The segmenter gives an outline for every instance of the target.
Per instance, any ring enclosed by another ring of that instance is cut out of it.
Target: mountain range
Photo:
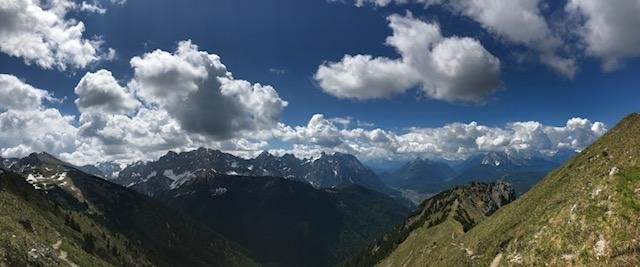
[[[249,249],[260,262],[280,266],[328,266],[340,261],[404,219],[411,206],[387,196],[395,193],[380,182],[375,174],[357,160],[354,156],[340,153],[327,154],[323,153],[313,159],[299,159],[290,154],[278,157],[265,152],[252,159],[245,159],[216,150],[200,148],[196,150],[178,153],[170,151],[156,161],[134,163],[120,171],[118,178],[113,181],[156,199],[201,221],[214,230]]]
[[[506,181],[512,184],[517,195],[521,195],[527,191],[550,171],[559,165],[550,158],[536,157],[526,157],[500,152],[491,152],[489,153],[476,155],[454,165],[445,162],[418,158],[405,164],[393,172],[381,175],[386,178],[382,180],[390,187],[402,192],[404,196],[417,203],[437,193],[457,185],[463,185],[473,181]],[[563,157],[570,152],[562,152]]]
[[[78,167],[62,161],[46,153],[34,153],[22,159],[0,159],[1,165],[0,182],[20,185],[11,187],[1,186],[4,205],[0,205],[0,214],[6,215],[0,223],[0,229],[10,228],[5,233],[17,238],[0,242],[0,254],[9,265],[54,265],[63,260],[83,266],[112,265],[199,266],[203,265],[230,266],[272,265],[277,266],[330,266],[348,257],[404,219],[410,211],[409,207],[393,198],[355,183],[320,189],[301,179],[253,175],[248,177],[233,172],[243,170],[233,156],[213,150],[201,149],[185,153],[169,153],[156,162],[132,165],[120,171],[120,174],[133,174],[127,177],[136,178],[135,172],[145,173],[146,168],[166,167],[165,176],[173,177],[170,172],[193,171],[159,190],[141,191],[153,181],[164,181],[152,178],[127,188],[86,172],[102,172],[96,167]],[[355,167],[354,173],[368,173],[352,161],[355,157],[338,154],[324,155],[319,158],[299,165],[309,169],[307,177],[312,178],[314,173],[327,173],[312,163],[338,170],[334,177],[342,177],[340,171]],[[255,159],[259,173],[266,173],[268,165],[278,161],[264,160],[266,156],[285,161],[288,157],[275,157],[264,153]],[[13,207],[36,210],[26,215],[13,212]],[[231,170],[223,174],[213,168],[206,169],[202,166]],[[30,232],[32,228],[49,232],[45,234]],[[83,249],[87,242],[91,242],[91,248]],[[41,197],[34,201],[32,195]]]
[[[521,195],[528,190],[548,172],[559,165],[558,161],[576,153],[568,150],[563,150],[551,157],[514,155],[502,152],[494,152],[476,155],[459,162],[451,162],[418,158],[403,165],[392,171],[383,171],[376,173],[352,155],[340,153],[327,154],[323,152],[319,156],[308,159],[300,159],[291,154],[275,156],[265,151],[254,158],[246,159],[216,150],[201,148],[195,150],[178,153],[171,151],[155,161],[131,163],[122,170],[118,164],[107,162],[79,167],[83,171],[99,176],[151,196],[173,189],[193,177],[194,172],[202,170],[212,170],[220,174],[251,176],[267,176],[278,177],[307,183],[318,189],[325,188],[338,188],[356,184],[395,197],[403,196],[417,204],[426,198],[456,185],[463,185],[471,181],[489,181],[502,180],[512,183],[517,195]]]
[[[74,166],[46,153],[35,153],[23,158],[0,158],[0,265],[17,266],[247,266],[374,266],[429,266],[574,265],[603,266],[636,265],[640,263],[640,137],[640,114],[634,113],[625,118],[594,143],[554,170],[556,162],[548,158],[515,156],[507,153],[492,153],[474,156],[455,166],[436,161],[417,159],[394,171],[394,177],[381,179],[353,156],[339,153],[323,154],[311,159],[299,159],[292,155],[275,156],[265,152],[252,159],[243,159],[220,151],[202,148],[181,153],[169,152],[156,161],[134,163],[121,170],[119,165],[107,163],[96,166]],[[411,213],[409,206],[398,199],[397,192],[382,184],[382,180],[401,190],[434,192]],[[518,187],[526,191],[518,198]],[[537,176],[549,170],[539,182]],[[568,156],[563,152],[557,159]]]
[[[477,189],[470,191],[476,184],[443,192],[424,201],[420,208],[402,224],[360,253],[342,264],[349,266],[546,266],[636,266],[640,263],[640,142],[640,113],[635,113],[626,117],[590,146],[551,172],[521,197],[507,204],[512,197],[500,197],[501,201],[478,201]],[[480,199],[486,199],[487,194],[480,194]],[[503,206],[499,209],[489,208],[497,206]],[[496,194],[502,196],[511,194]]]
[[[245,249],[223,237],[197,221],[181,215],[157,201],[128,189],[83,172],[71,165],[61,161],[46,153],[34,153],[25,158],[4,160],[0,170],[0,265],[17,266],[53,266],[60,265],[83,266],[174,266],[179,265],[202,266],[252,266],[258,264],[248,256]]]
[[[336,152],[331,154],[322,153],[318,157],[309,159],[299,159],[289,153],[279,157],[265,151],[255,158],[246,159],[216,150],[200,148],[196,150],[178,153],[171,151],[161,157],[156,161],[134,163],[119,171],[118,177],[112,181],[152,196],[176,188],[194,177],[194,173],[202,171],[212,171],[219,174],[251,176],[273,176],[306,183],[318,189],[323,188],[340,188],[356,184],[389,195],[400,195],[396,192],[383,184],[375,173],[360,162],[355,156]]]

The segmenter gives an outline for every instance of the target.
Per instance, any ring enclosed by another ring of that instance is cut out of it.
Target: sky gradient
[[[599,7],[598,1],[580,0],[547,2],[535,0],[511,1],[509,10],[527,15],[513,17],[490,1],[412,1],[408,3],[388,1],[209,1],[117,1],[77,2],[16,0],[0,5],[0,14],[14,14],[0,21],[0,73],[4,74],[0,94],[26,95],[32,103],[18,105],[16,100],[0,101],[0,156],[12,157],[43,149],[73,162],[86,163],[107,160],[125,161],[154,158],[170,149],[181,150],[207,145],[250,157],[265,149],[278,153],[291,152],[308,157],[322,150],[352,153],[364,159],[428,157],[463,158],[474,153],[505,150],[526,153],[552,153],[560,149],[581,149],[627,114],[638,110],[640,56],[640,19],[625,16],[631,11],[640,11],[640,2],[624,0],[616,7]],[[363,55],[357,66],[345,61],[346,56]],[[26,12],[28,6],[41,8],[41,13]],[[194,69],[184,72],[186,64]],[[46,124],[37,121],[48,117]]]

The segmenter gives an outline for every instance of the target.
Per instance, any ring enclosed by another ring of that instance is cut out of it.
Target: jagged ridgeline
[[[156,201],[131,190],[87,174],[66,163],[60,161],[45,153],[39,153],[23,159],[6,161],[0,169],[0,266],[216,266],[252,266],[256,263],[245,255],[245,250],[202,225],[173,211]]]
[[[634,113],[625,118],[589,147],[550,173],[540,182],[520,198],[502,208],[464,233],[445,223],[455,221],[450,218],[432,227],[420,227],[395,230],[369,251],[368,258],[362,255],[354,259],[354,264],[392,266],[544,266],[637,266],[640,262],[640,114]],[[428,225],[432,222],[438,222],[442,212],[437,212],[418,225]],[[423,217],[418,214],[407,221],[403,227],[415,225],[414,221]],[[426,201],[423,208],[437,200]],[[458,229],[465,224],[458,223]],[[421,238],[420,242],[412,241]]]
[[[339,154],[324,155],[314,160],[301,161],[289,156],[277,157],[264,153],[254,161],[248,161],[217,151],[200,149],[193,152],[179,154],[170,152],[158,162],[149,164],[152,170],[139,171],[143,164],[134,164],[129,169],[132,178],[146,177],[164,178],[149,174],[158,173],[177,178],[176,188],[158,187],[124,187],[87,173],[93,171],[99,174],[103,168],[77,167],[44,153],[34,153],[24,158],[0,159],[0,235],[0,266],[54,266],[59,264],[89,266],[250,266],[257,263],[269,266],[330,266],[345,259],[403,220],[410,211],[407,206],[393,198],[356,183],[355,176],[365,178],[369,171],[352,156]],[[238,175],[233,169],[266,172],[264,165],[282,165],[279,160],[287,160],[317,170],[304,177],[325,177],[324,172],[353,182],[339,187],[316,189],[310,182],[292,178]],[[179,180],[175,174],[189,173]],[[142,193],[154,192],[155,199]],[[230,174],[222,174],[217,170],[225,170]]]
[[[432,252],[439,248],[448,247],[452,239],[461,235],[489,216],[499,208],[515,199],[515,193],[510,184],[502,182],[489,183],[474,182],[464,186],[459,186],[440,193],[424,201],[415,212],[403,223],[387,234],[356,256],[343,263],[346,266],[372,266],[379,262],[384,266],[401,266],[406,265],[425,266],[429,265],[429,259],[433,256]]]

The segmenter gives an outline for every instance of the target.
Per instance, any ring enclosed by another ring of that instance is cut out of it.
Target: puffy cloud
[[[368,4],[379,6],[386,6],[394,2],[398,4],[405,4],[410,2],[421,3],[428,7],[434,5],[443,5],[453,12],[470,18],[479,23],[483,28],[509,43],[522,45],[539,53],[540,61],[564,76],[573,77],[577,70],[575,59],[563,57],[558,54],[562,50],[563,42],[550,28],[546,20],[541,13],[542,0],[422,0],[411,1],[405,0],[356,0],[355,5],[360,6]]]
[[[326,92],[340,98],[350,98],[362,100],[377,98],[385,98],[405,91],[416,83],[417,75],[412,68],[400,61],[386,58],[374,58],[369,55],[345,55],[340,62],[327,62],[319,67],[314,77],[318,82],[319,86]]]
[[[278,153],[290,152],[300,156],[307,157],[316,152],[328,150],[355,154],[364,160],[385,159],[408,159],[418,157],[453,159],[463,159],[474,154],[489,152],[504,152],[526,156],[538,155],[551,156],[561,150],[567,149],[580,151],[607,131],[603,123],[580,118],[572,118],[563,126],[548,126],[534,121],[508,123],[503,127],[492,127],[481,125],[475,122],[467,123],[453,123],[435,128],[411,128],[405,133],[398,133],[379,129],[367,130],[360,128],[338,130],[336,126],[332,123],[333,119],[326,119],[322,114],[316,114],[311,119],[306,127],[286,127],[274,136],[294,143],[293,148],[289,150],[273,150]]]
[[[134,72],[133,78],[122,87],[109,71],[103,70],[86,74],[77,85],[75,91],[78,96],[76,104],[81,112],[77,136],[83,141],[76,152],[64,156],[74,161],[92,158],[128,160],[147,159],[160,155],[170,149],[177,150],[206,146],[248,155],[254,153],[253,149],[262,149],[267,143],[259,138],[258,133],[264,132],[263,136],[270,136],[269,132],[278,127],[280,113],[287,104],[271,86],[256,84],[234,78],[222,63],[217,55],[201,51],[189,41],[182,41],[174,52],[157,50],[132,58],[130,62]]]
[[[290,149],[276,149],[271,151],[278,153],[292,152],[300,157],[310,157],[322,151],[336,151],[355,154],[363,160],[388,159],[404,159],[418,157],[461,159],[481,152],[502,151],[527,155],[552,155],[562,149],[581,150],[606,131],[604,124],[581,118],[571,118],[564,126],[549,126],[536,122],[513,122],[500,127],[490,127],[475,123],[453,123],[434,128],[410,128],[405,133],[379,129],[349,128],[354,118],[327,118],[322,114],[314,114],[305,126],[289,126],[280,122],[275,127],[256,130],[246,135],[219,140],[208,135],[184,129],[178,118],[156,104],[142,104],[133,112],[123,113],[105,112],[108,108],[104,105],[83,109],[78,121],[72,116],[64,116],[57,109],[44,106],[43,101],[49,94],[24,83],[16,78],[6,78],[16,90],[31,91],[29,104],[4,107],[5,111],[0,113],[0,157],[19,157],[35,151],[47,151],[75,164],[84,164],[107,160],[127,162],[157,158],[168,150],[186,150],[202,146],[221,149],[245,157],[253,156],[260,150],[271,148],[270,141],[275,140],[279,143],[292,145]],[[106,83],[90,83],[102,86],[114,83],[107,72],[97,72],[105,75],[82,80],[108,78]],[[256,99],[272,99],[271,98],[249,97],[251,105],[260,106]],[[245,94],[244,89],[226,88],[237,94]],[[112,87],[117,89],[123,91],[123,87]],[[248,90],[244,84],[240,87]]]
[[[387,18],[394,35],[387,37],[386,44],[395,48],[401,56],[400,60],[366,55],[346,56],[339,62],[328,62],[320,65],[314,77],[325,92],[341,98],[368,99],[385,97],[404,92],[417,84],[431,98],[449,101],[472,102],[481,102],[500,87],[500,61],[487,51],[477,40],[464,37],[443,37],[437,24],[424,22],[408,14],[404,16],[392,15]]]
[[[134,69],[134,79],[128,84],[144,102],[164,109],[181,124],[182,128],[188,131],[209,135],[215,138],[223,139],[248,131],[272,128],[277,124],[281,112],[288,102],[281,100],[273,87],[250,83],[243,80],[236,80],[222,63],[217,55],[201,51],[189,41],[181,41],[174,53],[159,50],[131,59],[131,64]]]
[[[23,156],[35,151],[46,151],[56,154],[66,153],[74,151],[76,147],[76,129],[72,124],[73,120],[73,116],[62,116],[58,110],[49,108],[50,109],[20,110],[9,110],[0,114],[0,155],[4,157],[12,157]]]
[[[432,53],[431,64],[426,66],[424,65],[418,66],[425,70],[420,73],[427,73],[428,69],[436,72],[431,75],[425,75],[421,76],[423,89],[433,98],[452,101],[475,102],[481,102],[484,98],[497,90],[500,85],[499,75],[500,71],[500,64],[499,60],[483,48],[480,43],[473,39],[467,38],[454,38],[445,39],[434,47]]]
[[[155,159],[170,150],[180,151],[194,149],[201,146],[224,150],[239,155],[248,156],[264,149],[267,144],[264,140],[251,140],[240,137],[228,139],[220,141],[214,140],[207,136],[189,132],[182,129],[179,123],[164,110],[144,108],[139,109],[135,115],[131,116],[119,114],[87,113],[82,114],[79,121],[81,126],[78,128],[77,137],[82,143],[71,153],[60,155],[64,158],[74,163],[83,164],[107,160],[114,160],[125,163],[134,161]]]
[[[130,117],[126,115],[98,113],[83,113],[80,118],[79,137],[97,140],[103,153],[107,156],[127,156],[126,154],[131,153],[135,155],[139,153],[151,153],[189,145],[192,144],[189,133],[182,130],[179,124],[168,115],[166,111],[141,108],[135,115]]]
[[[179,42],[178,48],[173,53],[157,50],[132,59],[133,78],[122,86],[107,69],[86,73],[74,88],[77,98],[75,102],[80,112],[78,120],[71,116],[63,116],[56,108],[44,107],[45,100],[56,101],[48,92],[31,86],[10,75],[0,75],[0,156],[23,156],[34,151],[47,151],[73,163],[82,164],[105,160],[131,161],[156,157],[170,149],[177,150],[190,149],[202,146],[227,150],[242,155],[252,155],[255,151],[264,149],[268,143],[257,134],[265,132],[263,136],[279,126],[279,115],[288,102],[281,100],[273,87],[235,79],[216,55],[201,51],[189,41]]]
[[[0,110],[30,110],[35,109],[41,106],[44,100],[55,100],[47,91],[35,88],[21,81],[16,77],[12,75],[0,74]]]
[[[331,122],[342,126],[343,129],[346,129],[352,122],[352,118],[350,117],[335,117],[337,118],[332,118],[328,120],[331,121]]]
[[[467,16],[472,18],[480,23],[491,31],[503,36],[513,42],[529,44],[547,39],[550,35],[550,31],[545,20],[541,15],[539,10],[540,0],[511,0],[507,1],[485,0],[476,0],[468,1],[455,0],[451,1],[432,1],[446,4]]]
[[[34,87],[23,82],[11,75],[0,74],[0,156],[6,157],[23,156],[34,151],[48,151],[57,154],[75,151],[76,137],[76,129],[72,124],[74,116],[63,116],[58,110],[51,108],[45,108],[43,104],[44,100],[55,100],[48,92]]]
[[[389,159],[423,157],[458,159],[482,152],[495,151],[530,154],[535,153],[552,154],[560,149],[581,150],[607,130],[602,123],[580,118],[572,118],[563,126],[549,126],[536,122],[514,122],[501,127],[490,127],[475,123],[453,123],[435,128],[412,128],[403,133],[380,129],[349,128],[354,118],[327,118],[321,114],[315,114],[305,126],[289,126],[278,121],[278,116],[286,104],[272,87],[235,79],[216,55],[201,51],[189,42],[182,42],[174,53],[158,50],[133,59],[134,77],[122,87],[109,71],[103,70],[85,74],[76,87],[76,104],[81,112],[79,119],[61,114],[57,109],[45,106],[46,101],[55,100],[47,91],[35,88],[10,75],[0,75],[0,157],[19,157],[35,151],[47,151],[75,164],[83,164],[106,160],[126,162],[156,158],[168,150],[186,150],[201,146],[221,149],[242,156],[253,156],[256,152],[270,147],[269,141],[291,145],[292,149],[279,149],[274,152],[293,152],[299,156],[310,156],[326,150],[352,153],[364,159]],[[205,131],[186,122],[182,113],[191,114],[197,119],[205,119],[199,113],[229,112],[218,107],[209,107],[202,103],[216,104],[222,102],[232,103],[234,114],[227,114],[231,123],[220,124],[231,127],[222,132],[237,131],[225,138],[218,132]],[[411,43],[399,38],[387,40],[396,43],[403,53],[410,54],[415,50]],[[192,108],[196,111],[184,111],[180,108]],[[409,58],[416,61],[423,58]]]
[[[372,4],[378,6],[386,6],[392,2],[394,1],[392,0],[355,0],[355,5],[359,7],[365,6],[367,4]],[[329,0],[332,1],[340,1],[338,0]]]
[[[97,111],[111,113],[127,113],[135,109],[140,106],[140,102],[125,88],[120,86],[116,80],[109,71],[103,69],[93,73],[89,72],[84,75],[77,85],[74,90],[78,98],[75,102],[81,112]]]
[[[546,132],[552,142],[561,148],[568,148],[576,150],[581,150],[594,141],[598,137],[606,132],[606,128],[604,124],[600,122],[592,122],[583,118],[573,118],[567,121],[565,127],[550,127],[546,128]]]
[[[110,52],[104,53],[100,49],[102,41],[98,39],[91,40],[83,38],[85,27],[83,22],[65,18],[70,10],[78,8],[87,10],[91,4],[83,3],[80,7],[72,1],[66,0],[50,1],[24,0],[0,1],[0,51],[9,55],[22,58],[28,64],[35,64],[46,69],[57,68],[64,71],[67,67],[80,68],[85,67],[92,63],[109,56]]]
[[[602,58],[603,62],[603,68],[606,70],[612,70],[619,66],[622,60],[626,58],[640,56],[640,35],[639,31],[640,25],[640,1],[634,0],[621,0],[614,3],[606,1],[590,0],[571,0],[566,4],[566,9],[580,25],[579,33],[587,47],[587,52],[592,55]]]
[[[296,143],[307,143],[316,144],[325,147],[334,147],[342,143],[342,136],[339,129],[329,120],[325,119],[323,114],[314,114],[306,126],[298,126],[294,128],[287,128],[282,136],[285,141],[292,141]]]
[[[475,0],[471,1],[457,0],[445,2],[448,6],[480,23],[486,29],[510,42],[523,45],[537,51],[540,55],[541,62],[547,65],[559,73],[570,78],[574,77],[577,70],[575,59],[562,57],[558,55],[558,51],[562,48],[562,40],[553,33],[542,14],[540,8],[542,4],[541,0],[504,0],[500,1],[490,0]]]

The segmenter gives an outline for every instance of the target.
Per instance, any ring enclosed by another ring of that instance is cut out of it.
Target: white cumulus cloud
[[[252,84],[247,81],[235,79],[222,63],[217,55],[198,50],[197,46],[188,41],[181,41],[174,53],[158,50],[131,59],[131,64],[134,70],[134,78],[128,85],[147,105],[154,105],[165,110],[180,123],[185,130],[202,134],[206,134],[219,139],[223,139],[249,131],[273,128],[277,124],[281,111],[287,106],[287,102],[281,99],[273,87],[259,84]]]
[[[111,113],[127,113],[136,109],[141,103],[129,92],[127,88],[121,87],[109,71],[103,69],[93,73],[86,73],[81,79],[74,90],[78,98],[74,101],[81,112],[97,111]]]
[[[336,151],[354,154],[365,160],[388,159],[411,159],[416,157],[439,158],[454,160],[463,159],[479,153],[494,152],[503,152],[525,156],[533,156],[538,155],[551,156],[561,150],[581,151],[607,131],[603,123],[581,118],[570,118],[564,126],[551,126],[533,121],[516,122],[508,123],[502,127],[489,127],[476,122],[447,124],[441,127],[429,128],[412,128],[403,133],[379,129],[366,130],[361,128],[339,129],[334,123],[335,119],[327,119],[321,114],[316,114],[310,120],[307,126],[290,127],[284,126],[275,134],[275,138],[280,138],[294,143],[291,150],[273,150],[278,153],[293,153],[299,156],[308,157],[320,151]]]
[[[174,52],[156,50],[130,59],[134,76],[122,87],[109,71],[103,70],[86,74],[77,85],[75,91],[78,96],[76,103],[80,111],[78,135],[85,142],[70,158],[76,159],[93,155],[123,159],[147,158],[170,149],[177,150],[202,146],[224,149],[244,154],[246,149],[262,148],[267,144],[254,136],[254,132],[269,131],[278,127],[281,113],[288,103],[281,99],[273,87],[234,78],[221,61],[219,56],[203,51],[189,41],[181,41]]]
[[[379,6],[386,6],[392,3],[400,4],[415,3],[423,4],[427,7],[438,5],[444,6],[455,14],[459,14],[472,19],[478,23],[485,29],[507,43],[524,46],[538,53],[540,61],[564,76],[573,78],[578,68],[574,58],[559,55],[563,48],[563,41],[550,27],[542,13],[543,2],[539,0],[394,0],[356,0],[355,5],[362,6],[368,4]]]
[[[0,73],[0,156],[7,157],[22,156],[34,151],[49,151],[56,154],[71,152],[75,150],[77,129],[72,125],[74,117],[62,115],[57,109],[44,107],[44,102],[48,100],[55,100],[47,91],[36,88],[23,82],[14,76]]]
[[[22,58],[26,64],[35,64],[46,69],[56,68],[62,70],[69,68],[83,68],[96,61],[108,58],[112,50],[104,52],[101,48],[102,42],[99,38],[89,39],[82,36],[85,30],[84,22],[66,17],[71,9],[99,11],[97,7],[83,2],[80,6],[72,1],[64,0],[52,1],[22,0],[2,0],[0,4],[0,51],[11,56]]]
[[[40,107],[45,100],[55,100],[51,94],[44,90],[38,89],[30,85],[23,82],[13,75],[4,74],[0,74],[0,110],[31,110]]]
[[[466,123],[452,123],[432,128],[411,128],[400,132],[381,129],[363,129],[356,123],[353,128],[349,127],[355,119],[350,117],[328,118],[321,114],[314,114],[304,126],[292,126],[279,122],[268,128],[258,128],[245,134],[222,139],[185,128],[178,118],[155,102],[142,101],[137,107],[112,107],[104,102],[104,98],[117,103],[122,100],[117,97],[100,98],[81,108],[79,119],[61,114],[57,109],[46,105],[50,93],[29,85],[10,75],[1,75],[0,80],[0,96],[23,95],[24,104],[4,104],[0,110],[0,157],[21,157],[35,151],[46,151],[78,165],[107,160],[127,162],[157,158],[168,150],[187,150],[202,146],[221,149],[242,156],[251,156],[264,149],[270,149],[276,153],[290,152],[302,157],[314,156],[323,151],[336,151],[354,154],[364,160],[395,159],[408,159],[418,157],[461,159],[480,153],[496,151],[526,155],[552,155],[558,151],[567,149],[580,151],[607,131],[603,123],[581,118],[570,118],[565,125],[551,126],[532,121],[506,123],[503,127],[491,127],[474,122]],[[106,70],[86,74],[77,87],[95,86],[111,95],[128,94],[126,87],[120,86]],[[253,90],[256,85],[248,86],[246,81],[239,81],[238,88],[225,88],[235,96],[260,110],[269,108],[273,103],[273,96],[261,91],[257,97],[247,90]],[[275,148],[269,143],[273,141],[282,144],[289,144],[291,148]],[[94,89],[78,93],[78,100],[94,93]]]
[[[398,60],[384,57],[375,57],[368,55],[345,56],[340,62],[326,62],[319,67],[314,77],[323,91],[338,97],[362,100],[387,97],[406,91],[412,87],[419,86],[430,98],[456,102],[480,102],[500,88],[500,61],[483,47],[477,40],[465,37],[443,37],[438,24],[423,22],[408,13],[404,16],[392,15],[387,18],[394,35],[387,37],[386,44],[395,48],[401,56]]]
[[[600,58],[603,60],[603,68],[606,70],[612,70],[618,67],[623,59],[627,58],[640,56],[640,12],[640,1],[636,0],[603,1],[595,0],[570,0],[567,4],[566,9],[579,24],[578,34],[583,40],[587,47],[587,53]]]

